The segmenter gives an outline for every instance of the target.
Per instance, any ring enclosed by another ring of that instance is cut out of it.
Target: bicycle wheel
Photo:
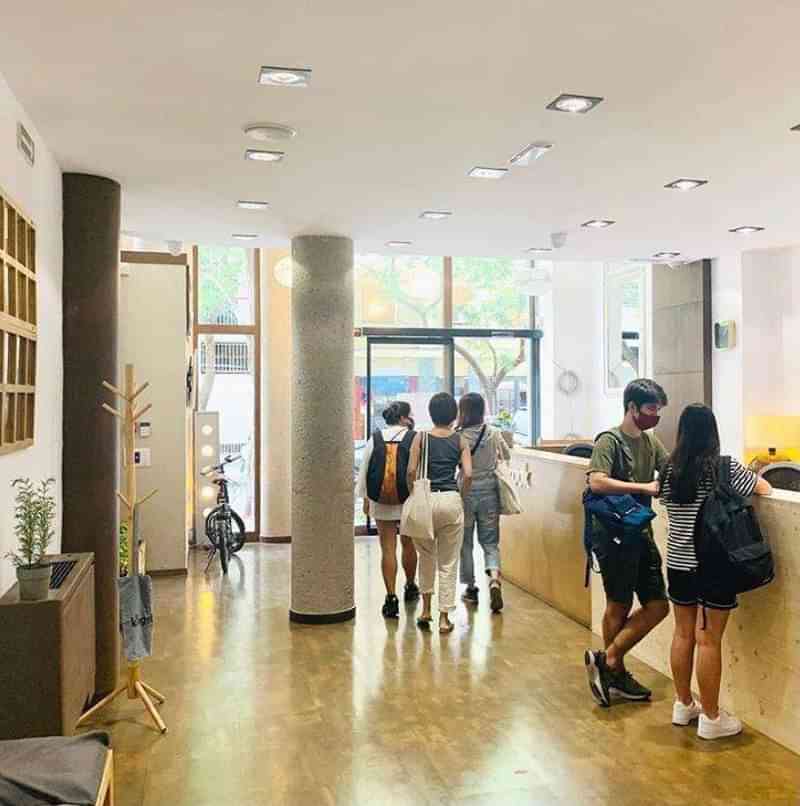
[[[215,548],[219,548],[219,543],[220,535],[224,533],[223,522],[225,518],[224,509],[222,506],[218,506],[210,512],[206,519],[205,524],[206,537]]]
[[[229,549],[231,554],[237,553],[241,549],[245,542],[246,538],[246,532],[244,523],[238,514],[234,511],[230,510],[231,518],[229,544]]]
[[[229,549],[227,540],[223,538],[219,542],[217,549],[220,557],[220,561],[223,574],[227,576],[228,568]]]

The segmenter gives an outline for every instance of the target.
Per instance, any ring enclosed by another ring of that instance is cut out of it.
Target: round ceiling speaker
[[[254,140],[262,142],[271,141],[285,141],[293,138],[297,135],[297,130],[291,127],[280,124],[270,123],[260,123],[258,124],[251,124],[244,127],[244,133],[249,137]]]

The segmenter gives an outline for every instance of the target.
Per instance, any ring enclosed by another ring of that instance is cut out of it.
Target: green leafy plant
[[[54,478],[43,480],[36,485],[28,478],[18,478],[11,483],[17,492],[15,500],[15,533],[18,543],[18,551],[6,555],[17,568],[30,568],[41,565],[41,561],[54,537],[53,523],[55,518],[56,502],[50,488],[56,483]]]
[[[129,571],[129,555],[128,524],[124,521],[120,523],[119,534],[119,576],[124,577],[128,575]]]
[[[495,423],[497,427],[505,431],[513,430],[513,417],[510,412],[502,408],[495,417]]]

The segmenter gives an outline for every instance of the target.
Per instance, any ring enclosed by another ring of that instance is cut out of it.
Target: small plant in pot
[[[46,599],[48,595],[51,568],[49,564],[42,561],[54,536],[53,526],[56,504],[50,489],[55,482],[52,478],[41,481],[37,486],[27,478],[13,480],[12,485],[16,490],[15,509],[15,533],[18,543],[17,552],[6,555],[16,567],[19,586],[20,599],[27,601]]]
[[[514,422],[513,417],[511,413],[505,409],[501,409],[495,417],[495,426],[501,430],[502,435],[509,447],[514,447],[514,432],[513,434]]]

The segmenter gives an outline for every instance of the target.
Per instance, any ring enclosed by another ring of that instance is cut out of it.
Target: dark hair
[[[479,394],[474,392],[463,395],[460,399],[458,405],[458,429],[465,429],[476,425],[480,425],[484,422],[485,410],[485,399]]]
[[[458,413],[458,408],[454,397],[447,392],[441,392],[432,397],[429,404],[429,413],[435,426],[444,427],[450,426],[457,419]]]
[[[720,454],[720,440],[716,418],[712,410],[703,404],[696,403],[687,406],[682,413],[679,421],[677,443],[669,461],[672,475],[671,482],[671,499],[678,504],[690,504],[694,502],[700,482],[709,475],[716,477]]]
[[[630,382],[626,387],[624,393],[624,409],[627,414],[630,403],[634,403],[638,409],[646,405],[656,404],[662,406],[668,406],[668,399],[664,390],[659,384],[652,380],[648,379],[637,379]]]
[[[410,417],[411,411],[411,407],[409,403],[405,401],[394,401],[383,411],[382,415],[387,425],[398,425],[401,419]]]

